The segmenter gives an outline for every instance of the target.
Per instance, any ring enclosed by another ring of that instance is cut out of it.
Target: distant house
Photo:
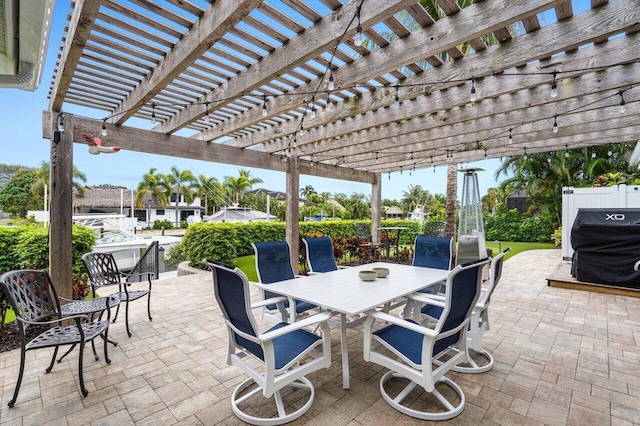
[[[528,197],[524,191],[519,191],[515,193],[508,196],[506,200],[506,206],[508,210],[517,209],[518,213],[523,214],[527,212],[526,202]]]
[[[386,219],[403,219],[404,217],[404,212],[400,207],[396,206],[390,206],[385,210],[385,215]]]
[[[97,186],[86,186],[84,190],[84,196],[80,197],[74,194],[73,201],[73,210],[74,214],[97,213],[120,213],[130,217],[131,213],[132,198],[135,198],[135,191],[119,187]],[[134,215],[143,226],[151,226],[155,220],[167,220],[174,223],[176,215],[175,192],[171,197],[169,205],[165,207],[159,204],[155,198],[146,197],[141,208],[134,208]],[[197,196],[191,204],[184,202],[184,195],[180,193],[180,200],[178,204],[179,220],[186,221],[189,216],[201,216],[204,209],[201,205],[201,201]],[[147,212],[150,207],[150,218],[147,218]]]

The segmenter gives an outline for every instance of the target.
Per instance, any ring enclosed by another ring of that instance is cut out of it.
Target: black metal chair
[[[377,251],[384,247],[384,244],[380,243],[373,243],[371,228],[367,223],[358,222],[354,222],[353,224],[356,234],[358,241],[359,247],[364,250],[366,258],[373,257]]]
[[[442,221],[426,221],[423,227],[423,231],[422,236],[440,237],[445,237],[446,222]]]
[[[152,279],[157,278],[156,272],[146,270],[146,266],[148,262],[153,263],[152,255],[157,252],[158,241],[154,241],[145,249],[136,265],[129,273],[122,273],[119,269],[112,253],[94,252],[87,253],[83,255],[82,260],[89,274],[91,285],[95,295],[101,287],[112,286],[118,285],[118,291],[110,295],[116,297],[125,304],[125,320],[127,333],[130,338],[132,334],[129,325],[129,302],[145,297],[147,297],[147,308],[149,321],[153,321],[150,310],[150,301],[152,286]],[[148,283],[148,288],[130,290],[131,283],[140,282],[145,279]],[[119,304],[112,322],[116,321],[120,307]]]
[[[48,273],[44,270],[18,270],[5,273],[0,279],[3,290],[15,313],[18,326],[21,349],[20,369],[16,386],[12,399],[8,403],[9,407],[14,407],[20,388],[24,372],[26,352],[30,350],[53,347],[54,351],[50,364],[46,370],[48,374],[52,369],[60,346],[73,345],[79,345],[79,380],[82,393],[84,397],[89,393],[85,387],[83,375],[83,363],[85,343],[93,340],[101,334],[104,338],[104,355],[106,363],[110,363],[107,348],[107,337],[110,317],[105,321],[90,321],[90,317],[86,315],[64,316],[61,312],[60,303],[56,290]],[[27,342],[25,333],[28,326],[49,325],[52,327]],[[63,320],[74,320],[74,325],[63,325]]]
[[[376,363],[390,370],[381,377],[380,384],[380,391],[386,402],[402,413],[422,420],[447,420],[460,414],[464,408],[465,398],[463,390],[454,382],[444,375],[461,363],[468,362],[467,335],[471,314],[481,293],[482,269],[490,260],[485,259],[456,267],[450,272],[446,281],[446,291],[444,296],[418,293],[411,296],[417,302],[435,305],[443,308],[443,313],[433,327],[424,326],[410,319],[403,319],[378,311],[369,312],[364,328],[363,356],[366,361]],[[418,386],[434,396],[441,407],[415,403],[416,394],[412,391]],[[392,386],[387,384],[392,378],[405,382],[405,386]],[[373,327],[376,321],[390,324],[379,329]],[[438,389],[444,384],[449,389]],[[410,401],[403,404],[408,396]]]
[[[224,317],[228,333],[227,364],[235,366],[243,370],[250,377],[238,385],[231,396],[231,403],[234,414],[243,421],[251,424],[278,425],[293,421],[303,415],[312,406],[314,398],[314,386],[305,376],[310,373],[330,366],[331,358],[331,336],[327,321],[332,315],[328,312],[323,312],[293,323],[281,322],[262,333],[256,321],[251,309],[273,303],[281,304],[287,299],[281,296],[252,305],[249,284],[246,275],[237,268],[212,261],[206,261],[213,273],[213,285],[216,299]],[[267,417],[270,413],[265,413],[265,417],[259,417],[248,413],[242,406],[247,405],[252,408],[256,405],[252,403],[260,392],[266,398],[273,399],[276,406],[272,413],[276,417]],[[280,391],[286,388],[298,389],[293,392],[308,392],[307,396],[295,394],[293,400],[288,390],[289,401],[293,401],[294,411],[288,414]],[[305,328],[315,326],[320,329],[320,334],[309,332]]]

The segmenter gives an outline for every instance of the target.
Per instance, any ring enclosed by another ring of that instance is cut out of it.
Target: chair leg
[[[11,408],[15,405],[21,384],[22,379],[23,377],[25,362],[25,351],[23,346],[21,349],[21,355],[19,375],[18,378],[14,392],[13,398],[9,401],[8,406]],[[55,355],[54,353],[54,358],[52,359],[55,359]]]
[[[103,344],[104,356],[105,360],[108,364],[112,363],[108,355],[108,342],[112,342],[108,339],[108,329],[107,329],[102,336],[103,340]],[[93,345],[95,338],[94,340],[93,338],[92,343]],[[117,341],[116,343],[113,345],[117,345]]]
[[[123,303],[119,303],[116,309],[116,311],[114,317],[112,321],[114,323],[115,323],[119,312],[120,306]]]
[[[124,303],[126,303],[125,310],[125,316],[126,330],[129,337],[133,336],[132,335],[129,328],[129,305],[128,301]]]
[[[58,352],[59,346],[57,346],[54,348],[54,352],[52,357],[51,362],[49,366],[46,370],[46,373],[50,373],[54,365],[55,360]]]
[[[83,357],[85,342],[81,342],[80,344],[79,355],[79,379],[82,395],[86,397],[88,394],[88,390],[85,388],[83,376]]]
[[[150,300],[151,292],[147,293],[147,301],[148,317],[151,322],[152,320],[152,318],[150,310]]]

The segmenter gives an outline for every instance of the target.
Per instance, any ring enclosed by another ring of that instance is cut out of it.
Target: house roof
[[[74,2],[50,92],[49,112],[43,115],[43,137],[50,137],[53,122],[65,103],[94,108],[102,119],[74,118],[75,142],[82,143],[81,133],[98,134],[104,122],[109,133],[103,144],[130,150],[288,172],[291,159],[303,174],[371,183],[376,182],[376,174],[521,154],[636,141],[640,130],[637,118],[640,96],[640,5],[637,0],[591,0],[587,10],[579,10],[574,0],[484,0],[461,9],[455,0],[437,0],[438,10],[425,9],[417,0],[323,0],[315,2],[249,0],[145,2],[99,1]],[[133,116],[156,122],[151,130],[126,127]],[[191,137],[174,136],[179,129],[190,130]],[[362,29],[363,44],[356,43],[357,27]],[[627,111],[618,111],[623,98]]]
[[[131,190],[118,187],[85,186],[84,191],[84,196],[81,197],[74,193],[73,198],[73,203],[76,208],[82,207],[111,208],[119,208],[121,205],[125,208],[131,208]]]
[[[388,206],[385,212],[388,215],[392,215],[390,214],[397,215],[403,215],[404,213],[404,212],[400,207],[396,206]]]

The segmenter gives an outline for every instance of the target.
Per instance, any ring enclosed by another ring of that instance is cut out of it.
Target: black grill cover
[[[572,275],[580,281],[636,288],[640,288],[640,272],[635,272],[633,268],[636,261],[640,260],[640,209],[622,208],[595,208],[593,209],[579,209],[571,231],[571,243],[574,250],[572,269]]]

